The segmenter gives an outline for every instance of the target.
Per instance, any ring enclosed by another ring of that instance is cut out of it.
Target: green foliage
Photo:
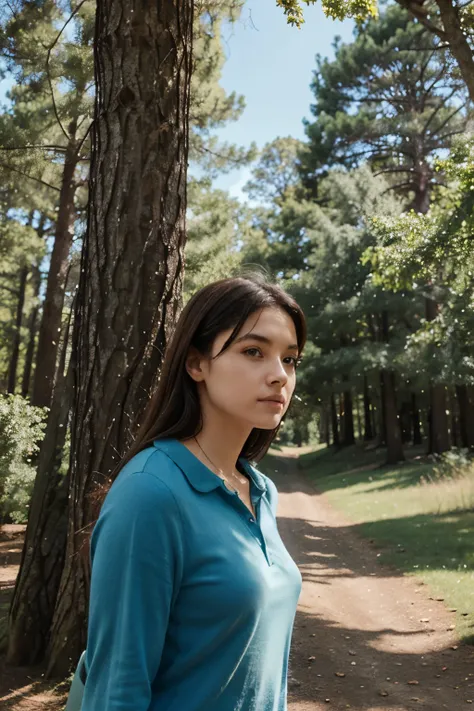
[[[427,480],[432,481],[443,479],[453,479],[469,472],[472,468],[472,457],[468,449],[453,448],[452,450],[443,454],[436,458],[436,464]]]
[[[423,215],[412,212],[396,217],[379,217],[373,220],[373,229],[378,241],[363,254],[363,262],[372,266],[374,283],[388,289],[401,290],[410,288],[436,299],[440,307],[435,321],[420,320],[419,328],[408,338],[405,349],[405,362],[423,364],[423,368],[436,382],[461,383],[474,383],[474,350],[472,346],[474,329],[474,254],[472,249],[474,164],[474,142],[470,139],[457,144],[449,157],[440,162],[440,167],[452,181],[442,201],[435,203],[427,214]]]
[[[189,300],[193,293],[211,281],[228,276],[238,270],[242,262],[242,253],[238,248],[240,241],[245,238],[248,227],[245,208],[235,199],[231,198],[223,190],[213,190],[209,180],[190,182],[188,193],[188,220],[184,290],[184,301]]]
[[[258,164],[252,170],[252,179],[246,184],[245,189],[251,199],[267,204],[273,204],[274,207],[280,205],[292,195],[301,193],[300,168],[301,162],[300,158],[306,149],[302,141],[289,137],[281,138],[279,137],[264,147],[259,156]]]
[[[2,216],[0,212],[0,258],[2,266],[0,276],[0,373],[6,373],[14,331],[13,326],[15,319],[18,299],[20,272],[25,267],[33,267],[39,264],[44,255],[45,247],[44,241],[40,239],[35,229],[19,220],[19,213],[15,216],[11,214]],[[28,312],[35,304],[29,279],[26,286],[25,312]],[[21,332],[26,337],[27,333]]]
[[[413,22],[408,13],[397,5],[389,5],[377,20],[371,20],[357,30],[354,43],[335,45],[335,59],[331,61],[318,57],[312,86],[316,101],[311,108],[316,121],[307,124],[309,147],[303,158],[303,171],[315,181],[331,167],[338,164],[350,168],[369,160],[375,172],[385,174],[391,188],[410,202],[417,211],[426,212],[430,194],[442,180],[442,172],[434,170],[434,160],[450,147],[454,135],[462,132],[466,126],[466,92],[463,84],[451,70],[450,59],[445,49],[437,50],[435,38],[425,28]]]
[[[25,399],[18,395],[0,396],[0,507],[2,518],[9,517],[14,523],[26,523],[28,516],[28,508],[36,473],[35,468],[31,464],[32,456],[39,451],[39,445],[43,438],[46,425],[46,411],[40,408],[32,407]]]
[[[373,0],[321,0],[322,7],[325,13],[329,17],[341,20],[347,17],[354,17],[358,19],[363,19],[369,15],[376,16],[377,12],[377,2]],[[283,8],[289,24],[301,27],[304,22],[303,4],[308,5],[314,4],[317,0],[276,0],[277,6]]]

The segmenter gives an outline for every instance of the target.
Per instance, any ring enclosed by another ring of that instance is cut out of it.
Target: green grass
[[[424,581],[436,597],[443,597],[448,607],[457,608],[457,629],[459,637],[474,644],[474,470],[454,479],[432,481],[433,464],[423,461],[409,461],[397,466],[380,466],[373,468],[381,458],[381,454],[352,448],[346,459],[344,449],[334,455],[325,449],[300,457],[300,466],[326,496],[333,507],[339,510],[354,524],[355,531],[371,539],[380,546],[380,560]],[[361,466],[366,466],[363,470],[351,471]]]
[[[328,476],[364,466],[370,466],[378,463],[382,463],[385,455],[383,451],[379,450],[372,450],[366,451],[361,446],[356,446],[345,448],[338,450],[329,449],[324,446],[321,446],[309,453],[301,456],[298,458],[299,467],[304,470],[311,470],[316,469],[319,476]]]

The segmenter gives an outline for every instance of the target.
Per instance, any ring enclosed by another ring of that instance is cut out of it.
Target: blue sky
[[[240,119],[220,130],[217,136],[227,141],[247,146],[254,140],[260,148],[277,137],[289,135],[304,139],[303,117],[309,118],[312,99],[310,84],[315,64],[315,54],[333,57],[332,44],[335,36],[339,35],[345,41],[351,41],[353,21],[334,21],[325,17],[319,4],[305,8],[305,23],[300,30],[288,25],[282,10],[276,6],[276,0],[249,0],[244,7],[240,20],[224,32],[225,48],[227,59],[220,84],[229,92],[233,90],[245,96],[246,108]],[[244,197],[241,189],[250,177],[250,170],[246,168],[233,171],[215,181],[216,187],[229,190],[232,195],[240,198]]]
[[[334,21],[325,17],[319,3],[305,9],[305,23],[300,30],[288,25],[282,10],[276,6],[276,0],[248,0],[238,21],[224,30],[224,42],[227,59],[220,84],[229,92],[235,91],[245,97],[247,107],[240,119],[218,131],[218,136],[223,140],[245,146],[255,141],[260,148],[278,136],[292,136],[303,139],[304,133],[302,122],[304,117],[310,117],[310,106],[312,99],[310,84],[315,64],[315,54],[333,57],[332,44],[335,36],[340,35],[344,41],[351,41],[353,22],[348,20],[343,22]],[[245,199],[242,188],[250,176],[250,168],[242,168],[219,177],[215,182],[215,186],[229,191],[233,196]],[[10,80],[0,81],[0,102],[5,101],[5,93],[11,84]]]

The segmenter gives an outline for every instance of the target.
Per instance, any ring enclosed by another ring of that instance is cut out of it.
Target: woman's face
[[[284,310],[277,308],[265,308],[247,319],[233,343],[215,359],[196,356],[188,359],[188,373],[197,381],[204,418],[211,411],[246,428],[275,429],[288,408],[295,386],[298,351],[296,331],[292,319]],[[212,357],[218,354],[234,329],[230,329],[218,335],[213,345]]]

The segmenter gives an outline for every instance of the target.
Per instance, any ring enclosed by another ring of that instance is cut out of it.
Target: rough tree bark
[[[401,431],[398,419],[397,397],[396,388],[395,374],[393,370],[383,369],[380,374],[382,404],[383,412],[383,419],[385,432],[387,452],[387,463],[390,464],[405,460],[403,449]],[[382,320],[381,335],[384,342],[388,344],[390,336],[387,311],[382,311]]]
[[[70,360],[66,371],[66,360],[69,330],[68,322],[64,339],[46,431],[41,447],[21,562],[9,613],[7,661],[13,664],[34,664],[43,658],[49,636],[49,630],[64,562],[67,526],[68,477],[59,473],[64,450],[68,420],[71,409],[73,390],[73,368]]]
[[[429,421],[430,425],[429,452],[439,454],[444,452],[450,449],[449,425],[447,411],[447,395],[446,386],[442,383],[438,383],[430,385],[430,412]],[[434,320],[437,316],[439,307],[436,301],[432,298],[425,298],[425,315],[428,322]]]
[[[36,326],[39,313],[39,298],[41,286],[41,272],[39,264],[34,264],[31,269],[31,282],[35,304],[28,318],[28,341],[22,378],[22,396],[26,398],[30,391],[31,376],[36,342],[36,338],[37,330]],[[44,239],[45,235],[46,216],[42,214],[40,217],[38,226],[36,230],[39,237]]]
[[[363,395],[364,401],[364,441],[369,441],[373,439],[374,435],[372,425],[370,405],[370,397],[368,383],[368,379],[366,375],[364,375],[364,391]]]
[[[142,412],[157,380],[162,354],[180,308],[185,234],[186,190],[193,3],[188,0],[157,0],[153,3],[131,0],[100,0],[97,4],[95,54],[96,82],[97,86],[87,233],[84,244],[73,341],[76,381],[76,399],[72,427],[71,484],[66,558],[50,635],[47,675],[65,675],[85,646],[90,572],[83,546],[98,512],[88,496],[105,479],[130,440],[130,428]]]
[[[411,397],[411,406],[413,425],[413,445],[421,445],[422,443],[421,427],[420,416],[417,401],[416,394],[412,392]]]
[[[64,298],[66,277],[73,235],[72,230],[75,212],[74,201],[76,186],[74,180],[74,175],[79,161],[78,150],[79,144],[76,138],[77,123],[75,119],[69,126],[70,139],[66,149],[60,193],[54,245],[52,251],[42,316],[39,332],[35,373],[31,400],[32,404],[41,407],[50,406],[53,391]]]
[[[333,392],[330,397],[330,402],[331,424],[333,445],[337,448],[339,448],[340,444],[338,421],[336,405],[335,398],[336,397]]]
[[[16,386],[16,379],[21,339],[21,331],[26,288],[27,279],[29,272],[29,267],[26,265],[20,269],[19,278],[17,309],[15,324],[15,329],[8,371],[8,382],[7,387],[8,393],[14,393]]]
[[[459,420],[460,434],[462,447],[474,449],[474,387],[465,385],[456,385],[456,391],[459,407]]]
[[[27,397],[30,391],[31,376],[35,347],[37,328],[36,329],[39,311],[39,306],[37,303],[32,309],[28,319],[28,323],[27,327],[28,333],[28,343],[26,351],[22,380],[22,385],[21,392],[23,397]],[[41,285],[41,273],[39,265],[34,265],[32,269],[31,282],[33,290],[33,295],[36,301],[39,296]]]
[[[352,446],[355,442],[354,428],[353,407],[352,393],[351,390],[345,390],[343,394],[343,440],[342,442],[343,446]]]

